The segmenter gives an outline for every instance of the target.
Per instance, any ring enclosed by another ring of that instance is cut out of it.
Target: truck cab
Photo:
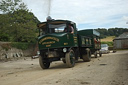
[[[72,46],[77,46],[77,39],[72,40],[72,43],[71,40],[69,42],[69,39],[73,39],[72,37],[77,37],[77,33],[76,24],[73,22],[65,20],[51,20],[53,21],[49,21],[38,24],[39,30],[39,36],[38,38],[39,42],[39,46],[40,44],[42,45],[38,47],[41,49],[53,48],[56,47],[54,48],[58,47],[57,48],[61,47],[65,46],[63,47]],[[48,40],[48,41],[52,39],[48,39],[49,38],[54,38],[54,42],[45,42]],[[73,30],[73,33],[71,33],[71,30]],[[69,27],[70,25],[72,28],[72,29]],[[66,32],[65,30],[66,28]]]

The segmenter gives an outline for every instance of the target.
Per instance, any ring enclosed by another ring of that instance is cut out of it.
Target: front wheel
[[[48,69],[50,66],[50,62],[47,60],[43,60],[43,57],[41,56],[39,56],[39,63],[42,69]]]
[[[71,68],[72,67],[74,67],[75,63],[75,55],[73,50],[70,50],[67,54],[66,52],[65,58],[67,66]]]

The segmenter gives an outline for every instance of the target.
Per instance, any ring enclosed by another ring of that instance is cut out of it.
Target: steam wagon
[[[78,31],[74,22],[67,20],[48,20],[48,21],[40,23],[37,25],[39,30],[38,44],[40,53],[39,59],[39,63],[42,69],[48,69],[50,66],[51,62],[55,61],[59,61],[62,60],[68,67],[72,67],[74,66],[76,61],[78,61],[79,58],[86,62],[89,62],[91,59],[91,54],[95,54],[95,57],[97,57],[97,54],[100,54],[101,57],[101,55],[99,51],[101,46],[100,45],[100,34],[96,31],[92,29]]]

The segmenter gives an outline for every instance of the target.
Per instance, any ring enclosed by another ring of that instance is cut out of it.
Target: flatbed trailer
[[[91,39],[86,39],[85,37],[85,41],[83,38],[83,40],[86,42],[82,44],[83,43],[79,44],[83,46],[90,44],[90,46],[88,47],[91,51],[91,54],[95,54],[94,55],[96,58],[99,53],[99,56],[102,56],[101,52],[100,54],[101,44],[100,37],[100,33],[93,29],[85,29],[87,30],[82,30],[78,31],[78,33],[80,36],[84,36],[89,38]]]

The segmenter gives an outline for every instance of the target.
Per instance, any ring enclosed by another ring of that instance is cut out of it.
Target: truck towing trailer
[[[94,54],[96,58],[99,53],[101,57],[101,55],[100,51],[99,51],[101,47],[100,38],[100,33],[96,31],[93,29],[89,29],[78,31],[76,27],[76,23],[73,22],[68,20],[48,20],[48,21],[40,23],[37,26],[39,30],[38,45],[40,53],[39,59],[39,63],[42,69],[48,69],[50,66],[51,62],[55,61],[59,61],[62,60],[68,67],[72,67],[74,66],[76,61],[78,61],[79,58],[86,62],[89,62],[91,59],[91,55]],[[73,32],[70,31],[73,30]],[[65,30],[66,28],[66,32]]]

